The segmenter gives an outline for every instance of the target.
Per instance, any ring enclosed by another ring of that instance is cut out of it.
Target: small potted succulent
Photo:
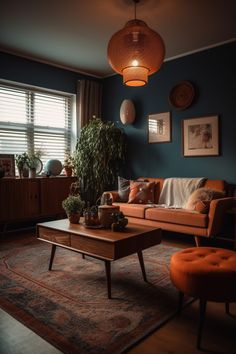
[[[128,219],[124,216],[123,212],[116,212],[112,214],[113,220],[113,222],[111,226],[113,231],[120,231],[124,230],[124,229],[128,223]]]
[[[85,204],[84,201],[82,201],[80,196],[78,195],[69,195],[66,199],[62,201],[62,206],[66,213],[70,222],[73,223],[79,223],[80,217]]]

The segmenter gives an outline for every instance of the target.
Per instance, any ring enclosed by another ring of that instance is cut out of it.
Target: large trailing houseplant
[[[75,170],[79,180],[80,188],[80,192],[82,199],[90,202],[90,204],[94,204],[99,196],[106,190],[114,187],[116,183],[119,171],[125,158],[125,135],[123,131],[116,127],[114,123],[110,122],[103,122],[99,117],[91,120],[89,124],[82,128],[80,137],[77,143],[75,154]]]

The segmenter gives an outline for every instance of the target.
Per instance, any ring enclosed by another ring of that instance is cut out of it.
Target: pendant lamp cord
[[[140,1],[138,0],[133,0],[134,4],[134,18],[136,21],[136,4]]]

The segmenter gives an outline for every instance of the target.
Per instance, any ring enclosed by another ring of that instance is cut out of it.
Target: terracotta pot
[[[72,175],[72,168],[70,167],[64,167],[65,173],[67,177],[71,177]]]
[[[76,213],[68,215],[68,220],[69,218],[70,223],[77,224],[79,223],[80,217],[80,212],[78,213]]]

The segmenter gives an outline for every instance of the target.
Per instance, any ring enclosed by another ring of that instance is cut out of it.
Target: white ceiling
[[[94,75],[100,77],[104,77],[114,73],[109,66],[106,53],[108,41],[113,34],[124,26],[127,21],[134,18],[134,6],[132,0],[0,0],[0,50],[8,52],[77,71]],[[178,56],[210,46],[236,39],[236,0],[141,0],[137,6],[137,18],[144,20],[147,24],[161,35],[166,45],[166,60]]]

